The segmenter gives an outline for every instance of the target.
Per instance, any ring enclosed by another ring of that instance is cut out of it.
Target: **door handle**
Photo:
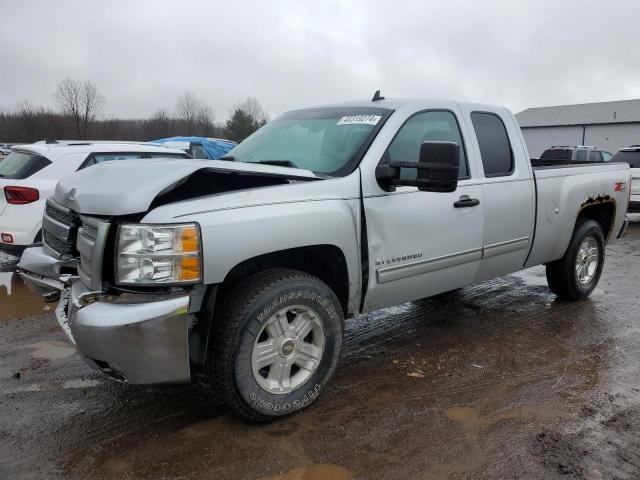
[[[478,199],[472,198],[466,195],[463,195],[454,203],[454,207],[457,208],[473,207],[479,205],[480,201]]]

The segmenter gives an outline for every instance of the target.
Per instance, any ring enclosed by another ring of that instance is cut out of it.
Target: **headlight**
[[[123,224],[118,228],[116,270],[116,278],[118,284],[135,284],[142,285],[186,283],[196,283],[201,281],[201,245],[198,224],[157,225]]]

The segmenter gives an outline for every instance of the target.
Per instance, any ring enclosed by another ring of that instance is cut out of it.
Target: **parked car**
[[[194,158],[203,159],[212,159],[217,160],[224,156],[238,144],[230,140],[201,137],[182,137],[178,136],[150,141],[153,144],[162,144],[170,148],[180,149],[185,151]]]
[[[0,155],[9,155],[11,152],[11,145],[9,144],[0,144]]]
[[[539,160],[554,161],[590,162],[605,162],[610,161],[613,156],[610,152],[603,150],[597,149],[591,146],[553,146],[542,153]]]
[[[632,145],[631,147],[620,149],[613,157],[611,161],[614,162],[624,162],[629,164],[632,180],[630,195],[629,212],[636,213],[640,213],[640,145]]]
[[[296,412],[312,403],[324,390],[336,366],[343,341],[343,318],[430,296],[544,263],[550,289],[561,298],[579,300],[589,296],[599,281],[605,257],[605,245],[624,233],[629,169],[626,164],[558,162],[556,166],[532,166],[515,116],[503,107],[434,100],[380,100],[377,94],[371,102],[360,101],[288,112],[267,124],[228,153],[226,161],[158,163],[152,160],[92,167],[61,180],[47,206],[43,222],[44,246],[26,249],[18,266],[24,280],[55,298],[54,288],[62,292],[56,312],[59,323],[88,364],[115,379],[134,384],[188,382],[193,368],[206,369],[213,386],[232,409],[251,420],[262,421]]]
[[[0,201],[0,250],[19,255],[26,246],[42,239],[41,226],[46,199],[53,194],[56,183],[62,178],[87,167],[107,161],[162,157],[186,159],[190,158],[185,152],[147,144],[103,142],[61,142],[54,143],[39,142],[31,145],[13,146],[13,152],[0,163]]]

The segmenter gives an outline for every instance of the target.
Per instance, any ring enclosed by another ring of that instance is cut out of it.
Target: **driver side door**
[[[423,192],[414,187],[397,187],[395,191],[382,193],[363,192],[363,200],[369,252],[369,276],[363,311],[369,311],[441,293],[472,283],[478,270],[482,256],[483,218],[482,188],[478,181],[471,176],[468,163],[467,152],[457,112],[449,110],[429,110],[413,114],[400,128],[386,150],[381,161],[418,162],[421,143],[428,141],[452,141],[460,144],[460,165],[458,186],[455,192]],[[400,178],[409,179],[415,178],[417,171],[413,169],[402,169]],[[479,204],[469,207],[459,200],[465,196],[478,200]]]

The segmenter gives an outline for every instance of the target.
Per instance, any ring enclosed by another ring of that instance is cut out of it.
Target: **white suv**
[[[0,250],[15,255],[20,255],[26,246],[41,240],[41,225],[46,199],[53,194],[57,182],[62,178],[76,171],[105,161],[128,160],[144,158],[192,158],[181,150],[143,143],[74,141],[54,142],[41,142],[13,147],[13,152],[0,162]]]

